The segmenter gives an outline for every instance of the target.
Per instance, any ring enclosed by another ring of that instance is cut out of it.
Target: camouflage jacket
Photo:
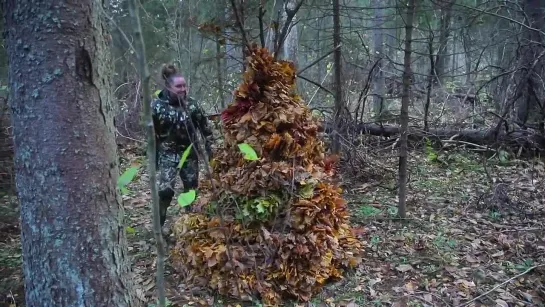
[[[209,126],[206,116],[196,100],[190,97],[186,98],[187,109],[191,115],[189,117],[182,107],[170,104],[167,91],[163,90],[158,94],[156,99],[152,102],[151,108],[157,144],[157,149],[161,154],[171,156],[174,161],[178,161],[182,153],[192,142],[198,135],[198,131],[191,130],[191,125],[187,120],[191,118],[195,128],[201,132],[205,138],[205,145],[209,155],[211,154],[210,149],[212,138],[212,132]]]

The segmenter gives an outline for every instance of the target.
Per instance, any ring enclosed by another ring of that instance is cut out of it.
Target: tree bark
[[[290,29],[285,38],[280,52],[279,59],[283,59],[291,61],[298,67],[298,46],[299,42],[297,22],[297,14],[295,14],[290,22]],[[286,0],[286,6],[288,10],[295,10],[297,5],[297,0]],[[287,14],[284,10],[283,16],[284,14],[283,20],[288,18]]]
[[[342,81],[341,51],[341,46],[334,51],[334,59],[335,73],[334,77],[335,91],[335,123],[336,131],[338,131],[341,125],[341,121],[343,117],[343,112]],[[333,36],[334,46],[340,46],[341,42],[340,25],[340,7],[339,0],[333,0],[333,15],[334,31]],[[340,153],[340,142],[338,134],[334,132],[333,139],[333,144],[332,149],[333,153]]]
[[[545,51],[543,36],[537,31],[524,28],[523,39],[519,51],[520,56],[519,65],[525,67],[518,81],[520,90],[520,96],[517,100],[515,117],[519,123],[525,124],[530,120],[538,121],[541,116],[531,116],[531,113],[537,114],[545,112],[541,110],[539,106],[545,98],[545,92],[542,85],[543,83],[542,79],[545,72],[545,59],[541,53]],[[528,26],[542,31],[545,30],[545,5],[542,1],[534,0],[524,0],[523,3],[524,12],[527,17],[527,22]]]
[[[383,24],[385,23],[385,15],[386,9],[384,8],[386,5],[384,1],[376,0],[372,0],[371,2],[374,9],[373,30],[372,29],[373,37],[374,61],[378,62],[378,63],[375,69],[374,76],[372,80],[373,86],[373,110],[375,119],[381,121],[383,117],[383,111],[386,111],[385,91],[386,85],[385,83],[384,68],[386,66],[384,42],[385,32]]]
[[[219,32],[216,36],[216,56],[217,78],[217,83],[220,102],[220,106],[221,110],[225,109],[229,103],[226,98],[226,94],[224,92],[224,80],[222,62],[222,40],[221,35]],[[216,4],[217,15],[221,25],[225,24],[225,1],[217,1]],[[225,44],[225,40],[223,40],[223,44]]]
[[[448,59],[447,55],[448,45],[448,39],[450,35],[451,27],[450,28],[453,6],[456,0],[440,0],[439,2],[441,14],[440,31],[438,53],[436,57],[435,64],[436,62],[435,71],[437,80],[436,81],[443,85],[446,72],[448,65]]]
[[[398,214],[400,218],[406,218],[406,208],[407,186],[408,175],[407,171],[408,165],[408,133],[409,111],[409,105],[410,99],[409,95],[411,72],[411,51],[413,24],[413,20],[415,13],[415,0],[408,0],[405,30],[404,70],[403,73],[403,90],[402,94],[400,124],[401,122],[401,131],[399,155],[399,186],[398,197],[399,201],[398,208]]]
[[[119,174],[113,124],[111,79],[109,71],[112,67],[105,25],[102,20],[100,2],[91,0],[50,2],[44,1],[6,0],[3,4],[7,27],[9,69],[10,103],[12,112],[16,165],[16,180],[20,205],[26,300],[26,306],[138,306],[127,256],[127,245],[123,223],[124,209],[115,185]]]
[[[233,9],[229,0],[225,0],[225,18],[228,25],[225,31],[226,40],[225,47],[225,56],[224,60],[225,70],[225,82],[228,87],[231,94],[226,94],[224,97],[224,105],[229,105],[232,101],[233,97],[232,92],[236,89],[236,85],[241,81],[240,75],[244,72],[242,63],[243,57],[242,47],[236,43],[235,38],[236,32],[235,28],[236,23],[236,19],[234,16]]]

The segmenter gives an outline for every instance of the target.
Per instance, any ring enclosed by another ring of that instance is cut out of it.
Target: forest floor
[[[362,265],[341,280],[332,283],[305,306],[480,306],[545,306],[545,164],[541,161],[508,160],[501,163],[495,158],[484,164],[484,158],[455,151],[436,156],[413,152],[410,159],[409,197],[407,203],[407,220],[395,220],[397,199],[395,176],[368,177],[358,180],[352,175],[341,176],[352,180],[344,179],[345,195],[351,210],[352,222],[365,246],[365,255]],[[150,196],[145,170],[128,188],[131,192],[123,197],[128,219],[127,232],[134,270],[137,275],[135,282],[142,286],[138,293],[149,300],[148,306],[155,306],[155,248],[151,223]],[[16,210],[5,211],[15,206],[8,205],[0,215],[0,304],[13,302],[22,307],[21,255]],[[213,295],[202,289],[192,289],[181,280],[167,263],[167,295],[171,306],[234,306],[247,304],[228,301]],[[173,222],[180,209],[174,204],[169,211],[169,222]],[[396,166],[394,153],[391,158],[382,158],[379,164]],[[138,157],[134,154],[125,153],[125,166]],[[13,198],[5,197],[6,203],[15,203]]]

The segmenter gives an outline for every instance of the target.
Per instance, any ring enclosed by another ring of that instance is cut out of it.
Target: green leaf
[[[182,168],[183,165],[187,159],[188,156],[191,150],[193,144],[191,143],[184,151],[182,155],[181,159],[177,167],[178,168]]]
[[[244,143],[240,144],[238,144],[238,146],[240,150],[244,155],[244,159],[252,161],[254,160],[258,160],[258,158],[257,154],[253,148],[248,144]]]
[[[138,172],[139,168],[139,166],[133,166],[126,170],[118,179],[117,183],[118,187],[122,188],[129,184],[134,178]]]
[[[127,234],[134,234],[136,231],[133,227],[127,226],[126,229]]]
[[[188,192],[182,193],[179,195],[177,199],[178,203],[181,207],[185,207],[190,205],[195,201],[196,197],[196,191],[194,190],[189,190]]]
[[[366,205],[359,207],[359,211],[363,216],[368,217],[374,216],[379,214],[380,212],[381,214],[381,210],[372,206]]]
[[[126,195],[130,193],[130,192],[127,188],[123,186],[124,187],[120,187],[121,191],[122,196],[123,195]]]
[[[507,151],[501,150],[498,152],[498,156],[501,163],[505,163],[508,162],[509,154]]]
[[[307,199],[312,197],[314,195],[314,191],[315,187],[314,184],[306,184],[304,185],[303,185],[300,191],[300,195],[303,199]]]
[[[328,73],[332,70],[333,64],[334,63],[328,62],[326,66],[326,70]]]
[[[265,213],[265,210],[263,202],[259,202],[256,207],[258,213]]]
[[[156,90],[154,93],[155,96],[158,97],[161,91],[162,90]]]

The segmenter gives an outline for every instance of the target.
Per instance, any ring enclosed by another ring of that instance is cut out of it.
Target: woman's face
[[[186,82],[184,77],[178,76],[179,77],[174,77],[168,89],[174,96],[177,96],[183,99],[185,99],[187,94],[187,89]]]

